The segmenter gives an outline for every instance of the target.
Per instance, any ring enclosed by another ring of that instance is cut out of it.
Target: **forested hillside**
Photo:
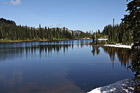
[[[0,18],[0,24],[7,24],[16,25],[16,23],[15,22],[11,20],[7,20],[3,18]]]
[[[42,28],[40,24],[38,28],[37,28],[25,26],[17,26],[15,22],[14,21],[10,21],[2,18],[0,20],[0,40],[38,40],[42,39],[40,40],[46,39],[51,40],[64,39],[68,38],[66,39],[71,39],[82,38],[89,37],[92,35],[89,33],[87,33],[80,31],[77,33],[77,31],[73,31],[68,29],[64,27],[62,28],[57,28],[59,27],[53,28],[46,27]]]

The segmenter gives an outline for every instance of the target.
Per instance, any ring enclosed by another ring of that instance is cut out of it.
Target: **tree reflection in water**
[[[3,77],[0,81],[6,81],[2,83],[1,82],[1,86],[6,87],[17,90],[22,91],[26,91],[23,93],[30,93],[30,91],[40,92],[44,93],[44,91],[48,91],[51,90],[50,84],[52,84],[52,86],[59,85],[64,84],[64,86],[57,87],[52,90],[57,90],[61,91],[65,89],[69,91],[78,88],[78,90],[86,92],[91,90],[92,89],[97,87],[106,85],[127,77],[130,77],[129,73],[126,73],[127,71],[123,69],[120,69],[120,66],[115,69],[110,68],[110,64],[102,63],[96,63],[102,61],[103,61],[101,56],[99,57],[96,56],[101,54],[106,55],[104,52],[108,53],[113,61],[115,60],[115,54],[116,56],[120,55],[119,57],[122,62],[122,64],[126,65],[128,61],[127,56],[127,50],[121,49],[102,47],[93,47],[92,52],[91,54],[91,48],[92,46],[85,42],[80,42],[76,43],[72,42],[68,43],[67,42],[58,44],[51,43],[37,43],[33,42],[31,43],[25,43],[16,44],[5,46],[0,46],[0,62],[2,63],[7,62],[6,63],[5,67],[8,66],[12,67],[14,65],[18,65],[16,68],[1,68],[2,73],[0,77]],[[59,62],[57,61],[61,61],[61,59],[57,58],[55,54],[56,54],[58,53],[63,54],[59,58],[63,58],[64,62]],[[9,59],[11,58],[15,61],[15,64],[10,64],[9,65],[10,60]],[[20,61],[20,57],[24,60],[22,64],[16,63]],[[50,55],[54,56],[57,59],[55,60],[50,57],[49,59]],[[98,58],[95,59],[93,58],[92,53],[96,57]],[[76,52],[77,56],[73,55],[74,52]],[[12,71],[8,73],[3,72],[6,71]],[[31,62],[26,64],[26,60],[27,58],[27,62]],[[8,85],[4,86],[5,82]],[[96,62],[94,64],[93,62],[94,61],[98,61]],[[73,58],[70,61],[69,58]],[[33,62],[36,60],[37,58],[37,62]],[[18,69],[15,72],[14,69]],[[3,60],[7,60],[6,59],[9,61],[3,61]],[[106,56],[105,55],[103,58],[105,57],[106,60]],[[51,62],[46,62],[49,60]],[[66,55],[64,56],[63,56],[64,53]],[[19,58],[16,60],[13,59]],[[30,78],[30,77],[34,77],[35,78]],[[32,64],[32,62],[34,63],[36,64]],[[2,76],[3,74],[6,76]],[[69,83],[71,84],[73,85],[69,85]],[[38,58],[41,57],[42,59]],[[78,54],[77,52],[78,49]],[[67,54],[68,51],[68,56]],[[39,63],[42,62],[41,64]],[[122,76],[120,75],[123,74]],[[49,93],[51,92],[46,92]],[[64,92],[59,92],[62,93]],[[79,92],[74,92],[77,93]]]
[[[94,57],[96,53],[98,56],[100,52],[100,51],[99,47],[100,48],[99,46],[93,46],[93,48],[92,53]]]
[[[0,57],[1,60],[6,60],[8,58],[15,58],[22,57],[25,53],[27,58],[29,56],[27,55],[33,54],[31,55],[36,54],[36,53],[38,50],[41,57],[41,54],[46,53],[48,55],[52,53],[50,52],[54,52],[52,51],[57,52],[63,51],[64,53],[69,50],[67,49],[70,47],[74,48],[73,47],[73,45],[36,45],[38,46],[33,46],[29,47],[31,46],[27,47],[20,47],[16,48],[18,47],[6,48],[7,47],[3,48],[0,48],[0,54],[1,52]]]
[[[118,81],[122,79],[124,79],[129,78],[124,76],[128,73],[129,73],[129,70],[126,70],[127,66],[129,65],[131,61],[131,56],[130,58],[131,51],[128,49],[116,48],[106,47],[94,46],[90,46],[92,47],[92,51],[91,52],[93,56],[92,56],[93,58],[91,62],[86,60],[85,63],[89,63],[91,64],[83,64],[85,65],[81,67],[80,65],[73,67],[72,70],[69,71],[67,77],[69,80],[73,82],[73,84],[79,87],[80,87],[80,89],[85,91],[86,92],[98,87],[104,86]],[[113,68],[110,67],[110,64],[106,63],[106,60],[108,60],[108,56],[107,58],[106,55],[109,55],[110,59],[112,62]],[[115,64],[117,65],[115,69],[114,68],[114,61],[122,62],[121,63],[121,65],[125,67],[121,67],[120,64]],[[88,58],[87,56],[86,58]],[[118,61],[117,59],[118,57]],[[82,62],[84,63],[84,61]],[[77,70],[78,69],[80,70]]]
[[[110,47],[105,47],[93,46],[92,54],[95,55],[95,54],[99,55],[100,51],[99,47],[100,49],[101,47],[104,51],[104,52],[108,54],[112,62],[113,68],[114,66],[115,56],[117,56],[117,57],[121,63],[121,65],[125,66],[125,67],[129,65],[131,61],[131,50],[129,49],[118,48]]]
[[[112,62],[113,62],[113,67],[114,65],[115,56],[117,56],[117,57],[121,63],[121,65],[122,65],[129,68],[134,72],[136,73],[136,76],[140,74],[140,50],[138,49],[129,49],[119,48],[109,47],[105,47],[93,46],[93,50],[92,51],[93,55],[97,54],[98,56],[100,52],[100,49],[98,48],[103,48],[104,52],[106,52],[109,56]]]
[[[67,52],[69,48],[72,48],[73,50],[74,46],[75,45],[80,48],[80,47],[82,48],[84,46],[89,46],[89,40],[88,42],[84,41],[86,42],[83,41],[82,43],[79,42],[75,44],[73,41],[69,42],[65,42],[61,41],[63,42],[46,42],[48,43],[44,42],[46,43],[31,42],[17,43],[1,44],[0,47],[0,61],[8,59],[21,58],[25,55],[27,58],[29,54],[30,55],[34,55],[37,54],[38,50],[39,51],[40,57],[44,55],[42,54],[48,55],[48,56],[52,54],[52,52],[56,52],[59,53],[60,51],[64,53],[64,55],[66,51]]]

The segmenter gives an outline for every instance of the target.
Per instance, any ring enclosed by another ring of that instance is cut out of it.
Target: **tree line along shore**
[[[61,40],[67,40],[78,39],[82,39],[91,38],[92,34],[88,32],[84,32],[79,30],[72,31],[74,30],[69,30],[68,28],[64,27],[63,28],[55,27],[56,28],[42,27],[40,24],[38,28],[26,26],[16,25],[16,23],[14,21],[5,19],[4,18],[0,18],[0,42],[14,42],[31,41],[44,41]]]

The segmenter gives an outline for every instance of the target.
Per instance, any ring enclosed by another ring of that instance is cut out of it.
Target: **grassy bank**
[[[82,38],[76,38],[72,39],[66,38],[54,38],[52,39],[36,39],[28,40],[30,39],[24,40],[10,40],[4,39],[6,40],[0,40],[0,43],[11,43],[24,42],[28,42],[41,41],[56,41],[69,40],[85,40]]]
[[[19,42],[27,42],[40,41],[50,41],[47,39],[34,39],[32,40],[0,40],[0,43],[13,43],[16,42],[14,43]]]

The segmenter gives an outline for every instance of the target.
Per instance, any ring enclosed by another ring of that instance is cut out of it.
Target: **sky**
[[[41,24],[43,28],[44,26],[51,27],[66,27],[70,29],[71,30],[93,31],[94,32],[99,29],[102,30],[106,25],[114,23],[113,22],[113,17],[115,20],[115,24],[117,24],[121,22],[121,20],[124,16],[126,8],[126,0],[0,0],[0,18],[4,18],[15,21],[17,24],[18,25],[25,25],[34,27],[38,27],[40,23]]]

